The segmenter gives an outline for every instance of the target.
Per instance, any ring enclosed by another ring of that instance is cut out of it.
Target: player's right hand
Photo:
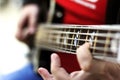
[[[18,24],[18,29],[16,34],[16,38],[21,41],[25,42],[26,38],[34,34],[36,30],[37,21],[37,17],[40,9],[39,9],[37,5],[33,4],[28,5],[24,6],[24,7],[21,12],[20,18]]]

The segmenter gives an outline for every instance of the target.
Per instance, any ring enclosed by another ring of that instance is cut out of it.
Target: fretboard
[[[86,42],[89,42],[91,45],[90,49],[93,56],[95,56],[104,59],[102,58],[112,59],[112,61],[119,61],[120,59],[120,27],[119,25],[87,25],[55,25],[50,25],[48,24],[44,25],[45,24],[39,26],[36,37],[36,46],[39,47],[47,48],[48,49],[58,51],[67,53],[74,54],[76,53],[76,49],[81,45]]]

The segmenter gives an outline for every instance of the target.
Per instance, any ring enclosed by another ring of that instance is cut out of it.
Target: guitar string
[[[95,53],[95,49],[98,39],[98,37],[96,35],[94,40],[93,44],[94,42],[93,46],[94,48],[92,52],[94,54]],[[98,33],[100,31],[97,30],[96,32]]]
[[[49,45],[45,44],[47,45],[43,44],[43,46],[41,43],[41,46],[49,49],[56,50],[56,52],[58,48],[59,50],[60,51],[65,52],[73,54],[76,54],[76,50],[75,50],[71,49],[73,50],[66,48],[68,49],[57,46],[53,45]],[[94,55],[92,56],[103,56],[105,55],[100,53],[100,52],[91,53]],[[104,57],[116,57],[117,59],[117,55],[107,55]],[[52,46],[52,47],[51,48],[51,46]]]
[[[109,37],[111,32],[109,30],[107,34],[106,33],[107,36],[105,41],[104,50],[104,56],[108,55],[106,53],[108,49],[107,47],[109,46],[108,43],[110,43],[110,37]]]
[[[76,50],[70,51],[70,49],[67,49],[61,48],[57,46],[50,47],[52,46],[51,45],[47,46],[49,45],[40,45],[44,48],[48,48],[47,49],[59,52],[63,52],[60,54],[76,54]],[[114,55],[110,55],[112,56],[108,55],[104,57],[104,55],[99,52],[100,53],[95,52],[97,53],[92,53],[92,56],[95,58],[109,61],[116,62],[117,58],[117,54],[116,56]],[[105,59],[105,57],[106,57],[106,58]]]
[[[105,44],[105,40],[97,40],[96,42],[101,44]],[[59,39],[66,39],[71,40],[75,40],[74,38],[69,38],[63,37],[59,37]],[[82,39],[75,39],[79,41],[85,41],[89,42],[91,40]],[[57,36],[51,36],[48,38],[53,38],[57,39]],[[91,41],[95,42],[95,40],[93,40]],[[110,44],[109,42],[108,44]]]
[[[88,33],[80,33],[72,32],[68,32],[56,30],[49,30],[44,32],[46,33],[59,34],[67,34],[71,35],[69,34],[74,35],[78,35],[76,34],[81,35],[83,35],[88,36],[86,35],[92,36],[105,37],[106,38],[107,37],[106,33],[94,33],[96,34],[91,33],[87,34]],[[115,34],[111,33],[109,37],[115,39],[120,39],[120,37],[115,37]]]
[[[44,40],[42,41],[41,39],[41,43],[43,43],[48,44],[46,43],[54,45],[55,44],[59,46],[60,45],[65,45],[70,46],[79,47],[80,45],[73,46],[75,45],[71,44],[67,43],[69,44],[59,43],[55,42],[57,41],[52,41]],[[96,49],[94,50],[104,51],[104,47],[90,47],[90,49]],[[107,48],[106,52],[112,52],[111,49],[112,48]],[[73,50],[72,47],[71,49]],[[117,49],[118,49],[118,48],[117,47]]]
[[[41,27],[52,29],[66,29],[64,28],[69,29],[84,29],[97,30],[107,30],[116,31],[120,31],[120,27],[119,29],[120,26],[118,25],[110,25],[112,26],[108,25],[73,25],[69,24],[71,25],[67,24],[63,24],[65,25],[59,24],[51,24],[53,25],[47,24],[42,24],[38,26]]]
[[[104,40],[98,40],[97,39],[96,44],[99,43],[106,44],[105,42]],[[73,38],[60,37],[58,38],[60,39],[64,39],[62,40],[66,39],[69,40],[67,39],[74,40]],[[76,39],[79,41],[86,41],[86,39]],[[53,35],[48,38],[50,39],[51,38],[55,38],[57,37]],[[108,44],[107,42],[107,45],[110,45],[110,41]],[[70,45],[74,45],[72,44],[67,44]],[[95,40],[92,41],[95,42]],[[87,41],[89,41],[88,39]],[[103,48],[103,50],[104,50],[104,49]]]

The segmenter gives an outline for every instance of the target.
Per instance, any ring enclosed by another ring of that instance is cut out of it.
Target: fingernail
[[[56,58],[57,58],[57,54],[55,53],[54,52],[51,56],[51,57]]]
[[[41,73],[44,68],[40,67],[38,70],[39,73]]]
[[[51,56],[51,61],[53,62],[58,58],[56,53],[53,53]]]

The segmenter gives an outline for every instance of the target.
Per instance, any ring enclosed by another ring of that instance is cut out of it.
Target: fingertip
[[[40,67],[38,70],[38,72],[42,77],[44,80],[48,80],[52,78],[51,74],[49,73],[47,69]]]
[[[90,46],[91,46],[90,43],[86,42],[85,43],[77,48],[76,53],[82,52],[83,50],[83,52],[87,50],[89,50]]]
[[[41,75],[49,75],[49,74],[48,70],[42,67],[41,66],[38,70],[38,73]]]
[[[51,55],[51,62],[55,64],[56,66],[56,64],[60,64],[60,56],[59,58],[58,54],[54,53]]]
[[[51,54],[51,63],[55,63],[58,55],[56,53],[52,53],[54,54]]]
[[[41,75],[44,75],[47,71],[47,70],[41,67],[38,69],[38,73]]]
[[[91,44],[88,42],[87,42],[84,44],[82,45],[84,46],[88,48],[89,48]]]
[[[56,70],[57,70],[61,67],[61,63],[60,58],[58,55],[59,54],[53,53],[51,56],[51,70],[52,72],[56,72]]]
[[[40,67],[38,70],[38,73],[42,73],[40,72],[45,68]]]
[[[51,56],[51,58],[58,58],[58,55],[55,53],[54,52]]]

